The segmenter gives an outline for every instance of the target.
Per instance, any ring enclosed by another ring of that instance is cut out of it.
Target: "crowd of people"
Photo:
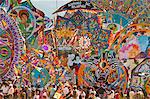
[[[54,84],[48,84],[50,85],[43,87],[45,88],[35,87],[32,85],[28,86],[22,85],[17,85],[11,80],[4,81],[6,80],[2,81],[1,80],[0,87],[0,99],[148,99],[150,98],[145,97],[143,92],[142,91],[138,91],[130,90],[127,94],[123,94],[120,90],[120,92],[116,90],[107,90],[103,88],[98,84],[95,84],[95,86],[76,86],[78,85],[65,81],[67,82],[62,82],[58,85]]]

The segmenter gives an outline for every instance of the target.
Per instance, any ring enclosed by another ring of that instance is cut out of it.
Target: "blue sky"
[[[57,10],[55,9],[57,9],[63,5],[71,1],[72,0],[30,0],[35,7],[43,11],[47,17],[48,16],[50,18],[54,18],[55,15],[52,15],[53,12]],[[25,0],[21,0],[23,1]]]

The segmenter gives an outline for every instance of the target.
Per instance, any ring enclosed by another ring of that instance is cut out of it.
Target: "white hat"
[[[8,85],[12,87],[13,85],[14,84],[10,84]]]

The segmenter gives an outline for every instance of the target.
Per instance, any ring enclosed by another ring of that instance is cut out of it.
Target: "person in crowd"
[[[4,98],[8,98],[8,93],[9,87],[7,83],[5,81],[2,85],[1,89],[4,95]]]
[[[61,99],[62,97],[62,91],[63,91],[61,86],[59,86],[56,91],[54,95],[54,99]]]
[[[31,87],[28,87],[27,90],[27,97],[28,99],[32,99],[32,91]]]
[[[66,96],[69,92],[69,84],[65,83],[63,87],[63,95]]]
[[[108,95],[108,99],[114,99],[115,95],[114,89],[113,91],[112,89]]]
[[[40,95],[40,99],[48,99],[47,90],[46,88],[45,88],[41,90]]]
[[[95,99],[96,97],[95,96],[95,92],[94,91],[90,91],[89,94],[88,99]]]
[[[53,83],[50,87],[51,91],[50,89],[50,97],[49,95],[50,99],[54,96],[54,95],[57,89],[57,86],[54,84]]]
[[[0,99],[4,99],[3,91],[1,89],[0,92]]]
[[[40,99],[40,90],[36,90],[35,94],[33,98],[34,99]]]
[[[13,98],[14,90],[13,84],[10,84],[9,87],[10,87],[8,91],[9,98],[13,99],[11,98]]]
[[[130,99],[134,99],[135,92],[133,91],[135,90],[131,90],[129,93],[129,97]]]
[[[100,85],[92,86],[86,86],[84,85],[80,86],[76,84],[72,83],[74,82],[65,81],[61,82],[60,80],[59,84],[51,83],[43,88],[39,88],[35,86],[35,87],[32,85],[22,85],[18,86],[18,83],[13,83],[13,81],[9,80],[11,81],[3,81],[1,82],[0,91],[0,99],[129,99],[149,99],[148,95],[147,98],[144,94],[143,90],[128,89],[128,97],[124,96],[124,92],[123,94],[122,90],[116,89],[103,89]]]
[[[81,90],[80,99],[85,99],[86,98],[86,94],[83,89]]]

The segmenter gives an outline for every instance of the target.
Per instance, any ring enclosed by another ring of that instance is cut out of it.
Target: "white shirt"
[[[76,89],[77,95],[77,99],[79,99],[79,97],[81,93],[81,91],[77,90]]]
[[[68,86],[67,88],[66,86],[63,90],[64,95],[67,95],[69,92]]]
[[[33,99],[39,99],[40,96],[38,95],[34,95]]]
[[[10,87],[9,91],[8,89],[8,94],[11,95],[14,93],[14,88],[12,87]]]
[[[85,94],[84,90],[81,94],[82,99],[85,99],[86,94]]]
[[[3,91],[3,93],[7,94],[9,89],[9,86],[2,86],[2,88],[1,88]]]
[[[114,99],[115,95],[114,91],[112,89],[112,92],[109,96],[108,94],[108,99]]]

